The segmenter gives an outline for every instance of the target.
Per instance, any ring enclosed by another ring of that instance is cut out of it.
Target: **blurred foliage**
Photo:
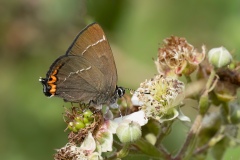
[[[61,148],[67,141],[67,133],[63,132],[65,125],[62,120],[63,105],[70,105],[57,98],[47,99],[42,93],[42,87],[38,80],[39,76],[44,76],[52,62],[59,56],[65,53],[75,36],[81,29],[91,22],[96,21],[103,27],[109,40],[113,50],[119,74],[119,84],[131,88],[136,89],[140,82],[150,78],[157,72],[152,59],[156,57],[158,47],[164,38],[174,35],[184,37],[193,45],[200,48],[201,44],[206,44],[207,48],[224,46],[233,53],[235,57],[239,58],[240,46],[240,38],[239,34],[240,28],[240,9],[239,11],[240,1],[235,0],[231,1],[216,0],[190,1],[192,0],[179,1],[155,0],[145,1],[133,0],[129,1],[125,0],[54,0],[50,1],[44,0],[25,0],[19,1],[15,0],[9,1],[0,1],[0,74],[1,78],[0,97],[1,101],[0,114],[0,124],[1,128],[0,137],[0,151],[1,159],[16,160],[41,159],[51,159],[54,152],[54,148]],[[185,136],[186,129],[180,125],[176,125],[177,135],[173,135],[165,142],[170,149],[174,152],[178,149],[181,143],[181,137]],[[229,151],[225,158],[228,159],[232,156],[240,153],[236,150]]]

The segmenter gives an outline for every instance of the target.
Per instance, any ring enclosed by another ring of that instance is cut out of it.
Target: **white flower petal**
[[[118,123],[114,121],[110,120],[109,122],[108,120],[108,130],[112,133],[116,133],[116,130],[118,126]]]
[[[92,135],[93,134],[89,132],[87,138],[86,136],[83,142],[80,147],[82,150],[85,150],[89,152],[89,153],[93,152],[96,148],[96,144],[94,139]]]
[[[172,106],[176,106],[180,104],[183,100],[185,97],[185,93],[183,88],[183,91],[177,95],[177,96],[173,101]]]
[[[141,126],[145,125],[148,121],[148,120],[145,116],[145,115],[144,111],[140,110],[140,111],[135,112],[129,115],[117,118],[114,119],[114,122],[119,123],[120,123],[125,120],[128,120],[133,121],[137,123]]]
[[[191,119],[183,114],[181,110],[180,109],[179,107],[178,110],[179,114],[177,118],[182,121],[192,122],[191,121]]]
[[[102,136],[101,137],[101,141],[99,138],[98,141],[101,146],[101,152],[105,152],[112,151],[113,141],[113,137],[112,133],[108,132],[102,133],[104,135]]]
[[[140,101],[136,94],[137,93],[133,94],[133,95],[131,99],[133,105],[136,106],[142,106],[143,104],[144,103]]]

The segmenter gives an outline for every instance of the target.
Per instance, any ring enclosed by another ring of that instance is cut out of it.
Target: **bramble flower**
[[[97,153],[99,152],[94,152],[96,149],[96,144],[94,139],[91,133],[89,132],[88,136],[84,139],[83,143],[79,147],[73,143],[68,143],[63,147],[61,149],[57,149],[57,153],[54,155],[54,159],[57,160],[69,159],[80,160],[102,160],[101,154]]]
[[[176,79],[168,77],[165,77],[161,75],[158,75],[153,78],[154,79],[148,80],[140,84],[140,86],[135,93],[132,99],[133,104],[141,104],[141,110],[146,114],[144,115],[148,118],[152,118],[157,120],[161,123],[165,121],[172,120],[176,118],[177,116],[180,120],[185,121],[190,121],[190,119],[182,114],[182,113],[179,108],[184,97],[184,83]]]
[[[192,45],[187,42],[185,38],[173,36],[169,37],[171,38],[165,38],[163,47],[159,48],[158,51],[158,57],[155,63],[157,67],[159,73],[163,75],[175,77],[177,75],[186,74],[184,75],[189,75],[194,71],[195,71],[199,64],[204,60],[205,56],[205,46],[202,46],[202,53],[197,52]]]
[[[147,124],[147,119],[142,111],[135,112],[129,115],[120,117],[113,119],[113,116],[108,116],[112,114],[110,110],[106,111],[104,115],[100,112],[91,107],[83,112],[80,107],[73,107],[70,109],[66,108],[64,118],[68,125],[68,129],[71,131],[68,136],[69,142],[64,148],[58,149],[55,155],[55,160],[64,159],[84,159],[88,160],[97,159],[104,159],[100,156],[105,152],[109,152],[113,151],[113,134],[121,134],[120,132],[122,131],[121,127],[129,124],[130,128],[128,130],[131,132],[129,133],[130,137],[125,134],[124,140],[126,143],[127,139],[133,142],[141,137],[141,131],[140,126]],[[85,125],[80,125],[79,122],[81,122]],[[89,122],[88,126],[86,124]]]
[[[103,159],[100,155],[104,152],[112,151],[113,149],[113,132],[116,133],[117,123],[114,123],[109,120],[108,120],[99,126],[98,127],[98,131],[97,129],[96,133],[91,133],[94,131],[89,131],[86,137],[82,138],[82,135],[79,135],[80,137],[79,138],[75,137],[74,139],[70,139],[70,141],[73,140],[78,140],[78,141],[70,143],[69,143],[64,147],[60,149],[58,149],[56,154],[55,155],[55,159],[58,160],[65,158],[66,159],[73,159],[80,160],[84,159],[89,160],[95,160],[95,159],[99,160]],[[83,142],[79,142],[80,139],[83,139]],[[80,143],[80,146],[76,145]],[[74,135],[78,136],[78,134]],[[81,134],[80,130],[79,133]]]

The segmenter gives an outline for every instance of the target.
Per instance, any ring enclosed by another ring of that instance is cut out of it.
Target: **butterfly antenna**
[[[134,94],[134,93],[136,90],[129,88],[125,88],[125,90],[127,90],[131,93],[129,94]]]

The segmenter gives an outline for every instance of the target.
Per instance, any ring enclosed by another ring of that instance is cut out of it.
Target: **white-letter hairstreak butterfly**
[[[45,95],[49,97],[53,96],[57,96],[62,98],[66,101],[71,102],[86,103],[90,103],[96,105],[100,105],[104,104],[111,105],[116,103],[117,98],[122,97],[125,91],[124,88],[117,86],[117,72],[112,52],[108,42],[104,33],[102,29],[97,23],[94,23],[89,25],[78,34],[73,42],[67,51],[65,55],[61,56],[54,61],[46,75],[46,78],[40,78],[39,80],[43,86],[43,91]]]

